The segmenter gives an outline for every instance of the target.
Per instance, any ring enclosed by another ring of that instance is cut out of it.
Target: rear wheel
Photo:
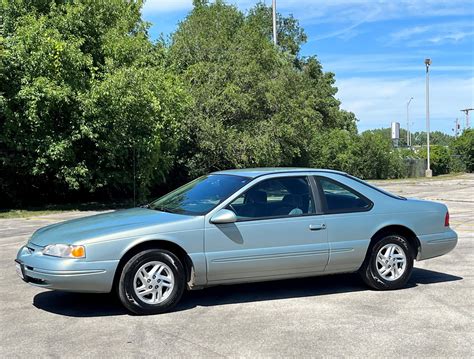
[[[403,237],[396,234],[392,234],[384,237],[373,245],[369,250],[367,257],[362,266],[360,272],[362,278],[367,285],[378,290],[389,290],[398,289],[404,287],[411,275],[413,268],[414,257],[413,250],[407,240]]]
[[[151,249],[139,253],[132,257],[125,265],[121,274],[117,288],[119,297],[123,305],[132,312],[138,314],[156,314],[168,311],[174,307],[179,301],[185,289],[185,272],[182,264],[178,258],[172,253],[168,251],[156,249]]]

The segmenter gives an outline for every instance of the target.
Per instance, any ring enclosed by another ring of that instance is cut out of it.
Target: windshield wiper
[[[150,207],[150,209],[152,209],[163,212],[170,213],[175,213],[175,212],[169,209],[164,207],[165,206],[159,206],[157,207]]]

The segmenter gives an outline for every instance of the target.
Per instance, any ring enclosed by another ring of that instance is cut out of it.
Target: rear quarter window
[[[320,193],[323,208],[325,213],[341,213],[354,212],[367,211],[371,209],[373,205],[371,201],[361,194],[345,185],[331,179],[323,177],[317,177],[317,181]]]

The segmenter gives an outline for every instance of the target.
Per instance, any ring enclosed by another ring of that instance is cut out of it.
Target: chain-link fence
[[[413,158],[408,158],[410,157],[406,158],[405,159],[406,173],[408,178],[417,177],[423,177],[425,176],[425,172],[427,168],[427,163],[425,159]]]

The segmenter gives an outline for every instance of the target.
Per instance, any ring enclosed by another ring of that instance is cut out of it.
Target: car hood
[[[66,221],[41,228],[34,233],[29,242],[39,246],[44,246],[49,244],[62,243],[69,244],[92,240],[106,240],[137,236],[150,233],[162,233],[177,230],[185,223],[194,222],[195,217],[152,210],[144,208],[131,208],[133,209],[120,210]]]

